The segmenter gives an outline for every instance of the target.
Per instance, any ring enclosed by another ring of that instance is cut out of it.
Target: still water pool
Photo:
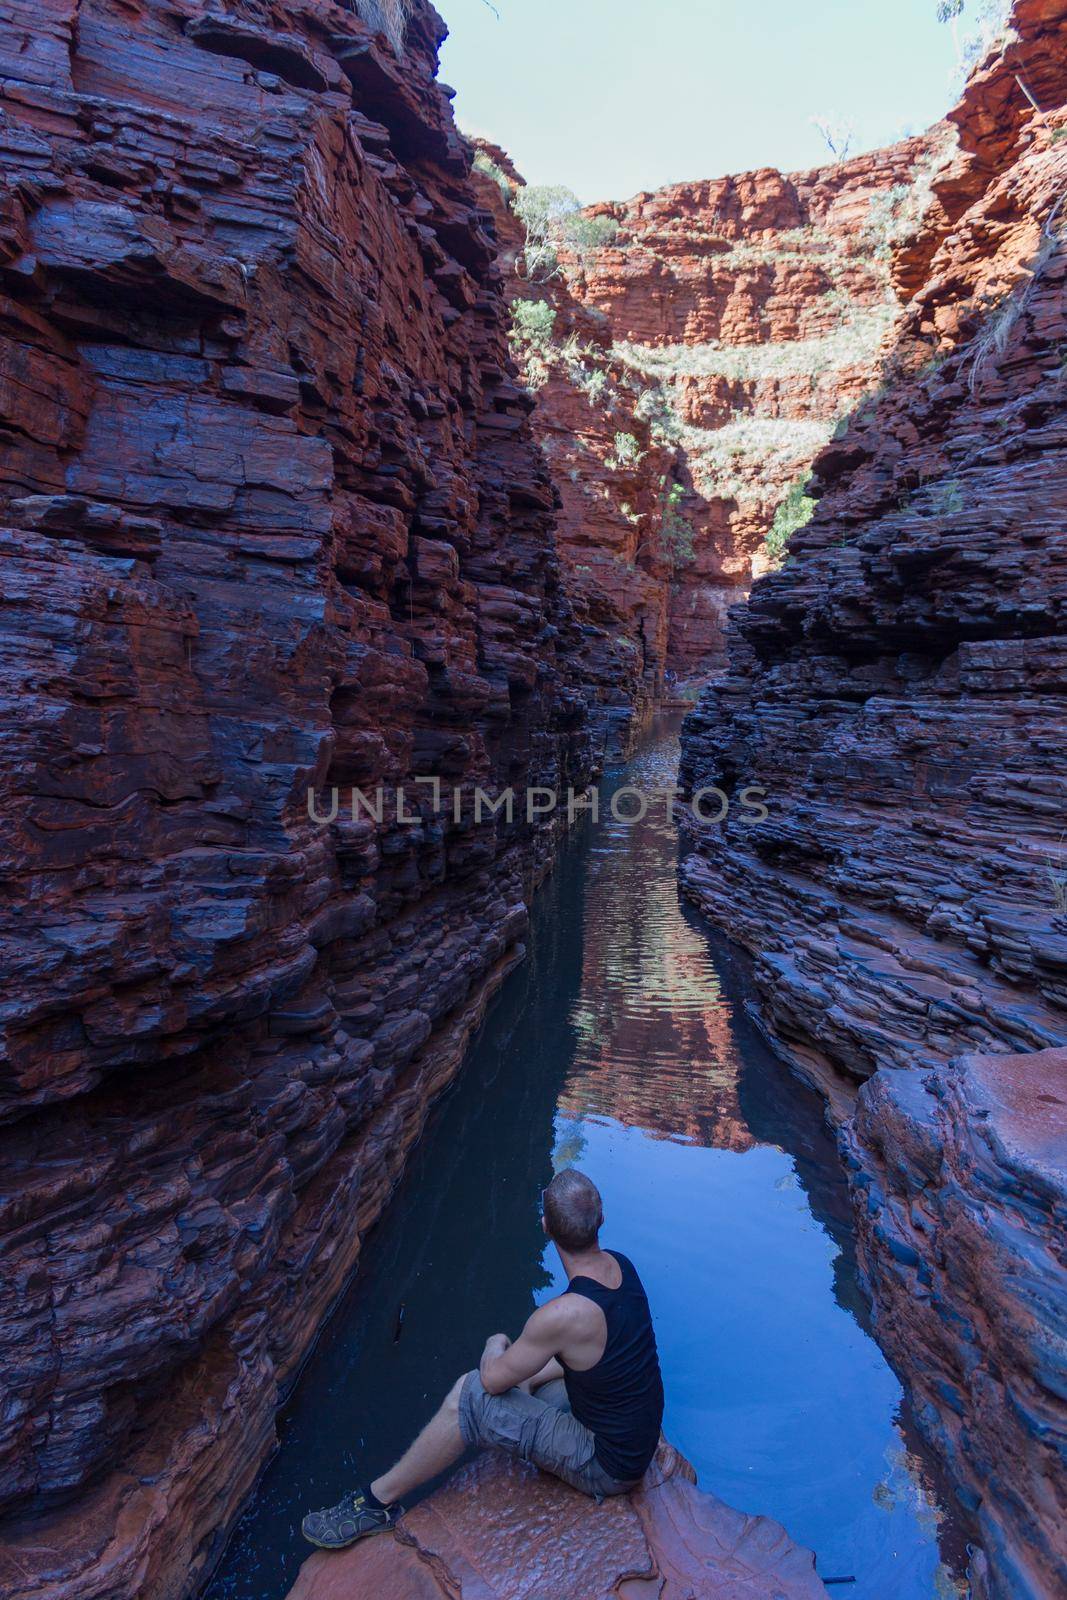
[[[325,1330],[280,1421],[280,1444],[206,1593],[207,1600],[282,1600],[306,1552],[298,1532],[302,1515],[379,1472],[418,1429],[459,1373],[473,1366],[490,1331],[517,1333],[533,1305],[560,1289],[564,1276],[538,1225],[538,1196],[556,1166],[576,1162],[599,1183],[607,1211],[603,1242],[629,1253],[643,1275],[654,1314],[667,1396],[665,1430],[696,1467],[701,1484],[738,1508],[773,1515],[816,1554],[821,1575],[856,1579],[829,1592],[858,1600],[910,1600],[954,1593],[960,1541],[909,1422],[900,1386],[869,1333],[868,1310],[856,1279],[848,1196],[819,1100],[771,1055],[745,1014],[745,966],[678,897],[676,833],[659,801],[638,824],[611,821],[606,797],[623,783],[658,792],[673,780],[678,756],[676,724],[664,720],[638,755],[604,782],[601,824],[579,828],[535,904],[528,959],[498,995],[458,1082],[436,1110],[387,1214],[366,1244],[358,1274]]]

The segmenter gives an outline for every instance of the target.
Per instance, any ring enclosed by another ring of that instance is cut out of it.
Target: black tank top
[[[594,1433],[596,1457],[606,1472],[618,1481],[641,1479],[658,1444],[663,1412],[663,1389],[656,1345],[646,1294],[636,1270],[626,1256],[608,1251],[621,1269],[621,1284],[613,1290],[584,1275],[569,1280],[568,1291],[586,1297],[602,1308],[608,1328],[603,1357],[587,1371],[573,1371],[563,1364],[567,1393],[574,1416]]]

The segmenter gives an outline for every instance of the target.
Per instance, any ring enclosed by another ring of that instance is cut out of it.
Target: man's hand
[[[507,1335],[502,1333],[497,1333],[492,1335],[487,1339],[479,1365],[479,1372],[484,1384],[486,1372],[488,1365],[504,1354],[511,1345],[511,1341]]]
[[[519,1338],[514,1344],[504,1335],[493,1335],[486,1345],[479,1368],[482,1384],[489,1394],[499,1394],[511,1387],[525,1382],[541,1372],[547,1362],[555,1356],[560,1347],[559,1335],[561,1323],[560,1301],[551,1301],[532,1314]]]

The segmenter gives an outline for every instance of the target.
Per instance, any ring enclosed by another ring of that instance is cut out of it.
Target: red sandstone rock
[[[669,413],[674,449],[673,475],[686,489],[681,509],[695,531],[693,559],[676,567],[667,596],[667,665],[685,675],[723,663],[726,613],[770,562],[763,544],[778,505],[792,483],[802,479],[836,422],[877,380],[882,345],[900,308],[889,284],[887,239],[892,228],[910,225],[929,171],[942,157],[944,129],[929,136],[812,172],[784,174],[768,169],[717,180],[672,186],[605,209],[620,223],[617,244],[592,255],[571,292],[603,322],[603,336],[639,387],[660,393]],[[565,494],[561,533],[565,550],[571,536]]]
[[[1067,97],[1067,7],[1060,1],[1016,8],[1017,41],[973,78],[957,111],[963,155],[938,178],[921,237],[898,257],[897,281],[911,288],[884,390],[816,460],[817,514],[793,539],[785,567],[756,584],[732,631],[729,675],[710,689],[684,729],[683,778],[688,784],[764,785],[771,815],[763,825],[694,826],[682,884],[708,915],[755,953],[763,1023],[780,1050],[826,1090],[839,1121],[849,1118],[862,1080],[854,1175],[880,1332],[903,1377],[920,1391],[919,1423],[944,1452],[978,1513],[995,1596],[1046,1596],[1059,1506],[1049,1498],[1048,1438],[1067,1429],[1061,1356],[1046,1351],[1047,1399],[1019,1412],[968,1378],[968,1363],[981,1345],[1007,1391],[1028,1388],[1033,1354],[1011,1332],[1031,1315],[1032,1258],[1054,1234],[1039,1184],[1028,1174],[1018,1215],[1010,1177],[988,1207],[989,1253],[957,1275],[955,1225],[966,1238],[967,1141],[981,1140],[981,1107],[964,1086],[948,1098],[955,1150],[947,1141],[931,1231],[913,1241],[928,1283],[893,1264],[894,1220],[864,1221],[873,1149],[889,1192],[911,1184],[903,1123],[919,1114],[916,1069],[942,1069],[963,1050],[1033,1060],[1038,1076],[1067,1042],[1067,926],[1063,914],[1067,812],[1061,741],[1067,717],[1067,548],[1063,536],[1067,457],[1062,360],[1067,343],[1067,267],[1061,216],[1067,157],[1057,134]],[[998,1277],[985,1328],[976,1336],[966,1306],[985,1270]],[[1035,113],[1016,81],[1021,62],[1040,62],[1043,113]],[[1049,1275],[1045,1328],[1062,1312],[1062,1282]],[[1033,1495],[1026,1510],[998,1466]],[[957,1376],[943,1388],[932,1375],[952,1365]]]
[[[878,1334],[895,1364],[907,1373],[923,1424],[943,1453],[976,1516],[987,1558],[979,1567],[977,1593],[1047,1597],[1067,1590],[1067,1487],[1061,1458],[1065,1438],[1063,1304],[1067,1210],[1067,1049],[1019,1055],[971,1055],[929,1074],[882,1070],[864,1087],[845,1143],[862,1204],[858,1212],[864,1266],[876,1297]]]
[[[550,483],[509,358],[503,288],[446,96],[433,80],[441,21],[417,3],[402,56],[361,22],[358,4],[298,0],[0,0],[0,296],[0,544],[4,557],[0,658],[8,746],[0,805],[5,985],[0,1015],[0,1221],[5,1262],[0,1311],[0,1586],[6,1596],[166,1600],[193,1587],[271,1447],[276,1408],[495,987],[521,954],[527,892],[548,864],[557,827],[435,815],[426,789],[416,823],[341,814],[329,827],[308,818],[308,788],[391,785],[436,772],[448,790],[584,782],[593,758],[583,693],[568,670],[579,634],[559,584]]]
[[[493,177],[481,178],[483,196],[514,272],[514,295],[548,303],[557,315],[551,343],[528,363],[538,403],[533,418],[561,497],[560,542],[568,590],[592,640],[586,644],[583,674],[605,706],[634,703],[639,710],[659,694],[666,669],[690,674],[723,664],[726,613],[771,561],[763,544],[778,505],[793,482],[802,479],[836,422],[876,382],[883,342],[900,308],[890,284],[888,240],[895,230],[914,227],[928,193],[928,175],[944,157],[946,129],[836,166],[792,175],[766,170],[639,195],[627,203],[589,208],[619,224],[616,242],[578,258],[564,254],[562,270],[535,284],[522,275],[522,230]],[[690,529],[681,544],[666,531],[664,514],[672,487],[681,495],[674,512]],[[619,465],[615,443],[619,432],[631,436],[640,454],[634,465]],[[481,145],[513,189],[522,182],[498,148]]]
[[[593,716],[600,740],[614,752],[626,752],[664,689],[672,563],[661,536],[663,500],[674,471],[675,450],[653,440],[648,418],[634,414],[638,388],[621,362],[613,358],[601,319],[590,314],[573,291],[571,267],[532,284],[523,271],[524,230],[502,188],[501,177],[513,193],[524,183],[500,148],[478,139],[477,148],[497,169],[497,176],[480,174],[478,181],[515,300],[545,301],[556,314],[549,348],[528,354],[527,376],[537,403],[531,419],[554,479],[560,511],[557,532],[564,584],[579,626],[577,668],[594,701]],[[640,454],[633,463],[618,460],[617,434],[633,438]]]
[[[562,1483],[501,1455],[486,1452],[460,1471],[440,1491],[399,1520],[395,1534],[382,1535],[340,1554],[317,1553],[306,1562],[287,1600],[339,1600],[372,1595],[388,1600],[572,1600],[759,1600],[813,1600],[828,1593],[815,1573],[813,1553],[793,1544],[781,1526],[767,1518],[746,1516],[694,1487],[692,1468],[664,1443],[640,1491],[597,1504]]]

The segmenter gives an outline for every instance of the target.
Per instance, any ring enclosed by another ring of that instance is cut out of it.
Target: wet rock
[[[472,1597],[488,1600],[567,1596],[569,1600],[686,1600],[697,1595],[732,1600],[813,1600],[828,1593],[816,1575],[813,1553],[792,1543],[782,1526],[765,1517],[746,1516],[696,1488],[691,1467],[664,1443],[640,1490],[598,1504],[535,1469],[492,1452],[485,1452],[399,1521],[395,1533],[378,1536],[343,1553],[314,1555],[305,1563],[287,1600],[338,1600],[358,1593],[407,1600]]]

